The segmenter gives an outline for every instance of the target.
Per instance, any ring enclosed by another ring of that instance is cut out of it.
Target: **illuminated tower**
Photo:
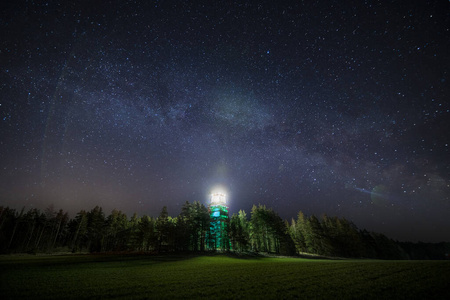
[[[210,218],[210,230],[206,237],[207,241],[207,245],[209,249],[214,250],[230,250],[230,240],[228,234],[228,225],[229,219],[228,212],[228,208],[226,205],[226,197],[225,193],[221,192],[214,192],[211,194],[211,198],[209,206]]]

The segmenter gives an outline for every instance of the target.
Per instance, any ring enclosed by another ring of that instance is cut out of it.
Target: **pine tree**
[[[164,205],[161,211],[161,212],[156,221],[156,230],[158,238],[158,252],[162,252],[163,248],[164,247],[166,251],[168,247],[168,242],[170,230],[169,226],[169,217],[167,209],[166,205],[165,207]]]

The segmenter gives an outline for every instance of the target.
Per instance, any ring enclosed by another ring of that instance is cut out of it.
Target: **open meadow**
[[[140,299],[181,298],[185,299],[250,298],[325,298],[346,299],[350,298],[409,299],[450,299],[450,261],[386,261],[364,260],[328,260],[293,258],[263,258],[257,257],[241,258],[223,255],[205,256],[181,256],[169,255],[155,256],[133,255],[68,255],[64,256],[0,256],[0,293],[2,299],[10,299],[129,298]]]

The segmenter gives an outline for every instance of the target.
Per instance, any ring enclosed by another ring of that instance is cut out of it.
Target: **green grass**
[[[66,256],[0,256],[0,294],[2,299],[28,299],[43,298],[47,299],[94,298],[145,298],[158,299],[163,298],[204,299],[223,298],[264,298],[281,299],[285,298],[368,299],[450,299],[450,261],[391,261],[357,260],[314,260],[295,258],[238,258],[221,255],[215,256],[165,256],[70,255]]]

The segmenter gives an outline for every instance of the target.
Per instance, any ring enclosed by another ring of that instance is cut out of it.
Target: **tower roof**
[[[226,195],[224,193],[218,192],[216,192],[211,194],[211,205],[226,205]]]

